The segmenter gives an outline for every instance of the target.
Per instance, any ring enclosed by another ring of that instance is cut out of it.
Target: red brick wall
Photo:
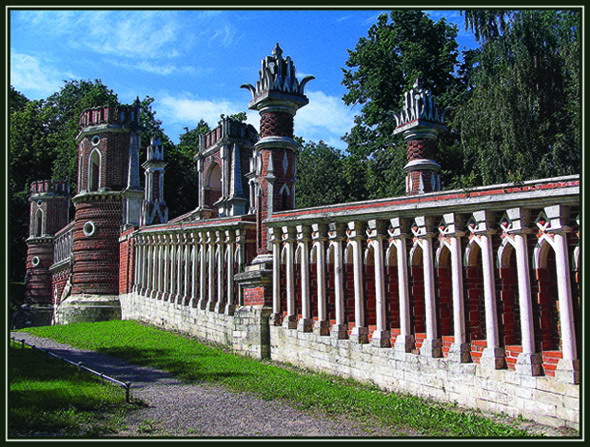
[[[133,286],[135,262],[134,261],[134,239],[124,238],[126,239],[120,242],[119,251],[120,255],[119,282],[119,294],[129,293]],[[124,233],[120,236],[124,236],[134,230],[130,230],[126,233]]]
[[[57,297],[58,300],[61,299],[62,294],[65,286],[69,278],[71,273],[69,268],[65,268],[56,272],[52,274],[52,280],[53,288],[57,287],[58,294]],[[55,304],[55,296],[52,295],[52,304]]]
[[[53,242],[51,240],[40,242],[28,243],[26,265],[25,303],[46,304],[51,304],[52,300],[52,290],[51,275],[49,268],[53,262]],[[40,262],[37,266],[33,266],[32,261],[34,257],[38,257]]]
[[[73,240],[73,253],[74,257],[72,294],[86,293],[91,294],[119,294],[119,265],[120,249],[118,240],[122,216],[122,204],[120,199],[111,199],[109,200],[100,200],[78,203],[76,207],[76,211]],[[84,236],[83,227],[88,220],[94,222],[96,229],[93,236]]]

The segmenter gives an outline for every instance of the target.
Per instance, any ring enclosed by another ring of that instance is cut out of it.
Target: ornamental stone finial
[[[268,99],[279,99],[289,101],[296,109],[308,104],[308,99],[304,93],[304,89],[307,83],[316,77],[310,76],[306,76],[300,82],[296,76],[296,72],[294,64],[292,60],[289,56],[283,59],[283,51],[277,42],[270,55],[264,58],[261,63],[261,68],[259,72],[259,79],[254,87],[252,84],[243,84],[241,87],[249,90],[252,95],[252,100],[249,104],[249,108],[255,110],[259,110],[261,103]]]
[[[417,131],[427,137],[435,138],[437,134],[447,128],[444,122],[444,115],[447,109],[438,110],[435,105],[433,96],[430,90],[423,87],[420,79],[418,76],[411,90],[404,94],[404,108],[398,113],[393,113],[396,120],[396,127],[393,134],[404,133],[405,139],[410,139]]]

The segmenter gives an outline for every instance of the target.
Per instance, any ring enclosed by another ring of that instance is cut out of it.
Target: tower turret
[[[412,89],[404,94],[404,108],[400,113],[394,114],[396,121],[396,127],[393,134],[403,133],[402,134],[407,143],[407,158],[408,162],[404,168],[407,172],[406,181],[406,192],[411,195],[432,192],[441,190],[440,175],[440,165],[433,159],[436,152],[438,134],[448,129],[444,122],[444,116],[445,110],[439,111],[434,104],[434,99],[430,90],[424,88],[418,78]]]
[[[166,223],[168,220],[168,209],[164,197],[164,169],[167,164],[164,160],[164,149],[158,138],[152,137],[149,145],[147,149],[147,159],[142,165],[145,171],[145,180],[144,197],[140,221],[140,225],[149,225],[161,223]]]
[[[260,138],[255,145],[253,168],[255,172],[255,206],[257,222],[257,261],[264,262],[270,259],[267,244],[268,231],[263,222],[274,212],[293,208],[295,195],[296,155],[295,151],[298,146],[294,139],[293,128],[294,117],[298,109],[310,102],[303,92],[306,84],[315,77],[307,76],[300,81],[297,78],[294,64],[290,57],[283,58],[283,51],[277,43],[271,55],[263,59],[256,86],[249,84],[241,85],[252,93],[252,99],[249,104],[250,109],[260,111]]]
[[[119,263],[119,235],[122,229],[138,225],[143,195],[139,182],[140,102],[137,98],[133,104],[114,107],[98,107],[82,111],[79,122],[79,133],[76,140],[78,144],[78,182],[77,195],[72,199],[75,209],[73,236],[73,257],[71,294],[56,310],[56,323],[66,323],[78,321],[97,321],[116,318],[120,318],[120,304],[118,299]]]
[[[69,182],[56,180],[44,180],[31,183],[29,200],[30,204],[29,235],[27,242],[27,252],[24,306],[20,309],[15,320],[20,325],[45,325],[50,324],[53,310],[52,301],[52,280],[49,268],[53,263],[53,247],[54,235],[68,223],[70,193]]]

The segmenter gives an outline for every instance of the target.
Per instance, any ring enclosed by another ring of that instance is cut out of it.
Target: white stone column
[[[562,358],[558,363],[555,373],[556,379],[563,382],[576,384],[580,382],[580,363],[577,352],[576,338],[571,286],[570,267],[568,252],[567,235],[572,229],[569,224],[570,209],[561,205],[545,207],[545,213],[551,223],[549,230],[553,240],[552,245],[555,251],[557,284]]]
[[[208,255],[208,293],[207,310],[214,311],[215,307],[215,285],[216,281],[215,270],[215,258],[214,233],[211,231],[207,233]]]
[[[156,299],[158,295],[157,286],[157,274],[159,265],[158,252],[158,236],[152,236],[153,251],[152,255],[153,259],[152,262],[151,277],[150,281],[152,290],[151,295],[152,298]]]
[[[329,236],[331,245],[334,251],[334,271],[335,311],[335,323],[331,329],[331,337],[338,339],[348,339],[348,328],[345,322],[345,316],[343,274],[343,265],[342,242],[344,239],[344,225],[339,223],[332,223],[329,227]]]
[[[406,353],[410,352],[414,345],[414,337],[410,330],[410,316],[409,293],[407,247],[406,239],[409,237],[408,230],[408,223],[406,219],[398,218],[394,218],[390,220],[391,228],[389,232],[396,249],[398,282],[399,305],[400,333],[396,339],[394,349],[400,353]]]
[[[199,278],[199,302],[198,307],[203,310],[206,308],[207,298],[206,289],[207,291],[207,283],[208,283],[206,274],[207,272],[207,253],[206,234],[201,232],[199,235],[199,269],[200,273]]]
[[[234,271],[234,263],[235,235],[233,230],[226,230],[225,234],[227,266],[227,303],[225,307],[225,315],[234,315],[236,304],[235,304]]]
[[[527,376],[531,375],[536,376],[541,374],[541,368],[542,360],[540,355],[536,352],[532,305],[529,265],[529,259],[526,236],[531,231],[528,227],[530,219],[529,211],[521,208],[514,208],[507,210],[507,215],[511,222],[510,228],[508,228],[508,236],[511,240],[515,249],[517,268],[520,315],[520,319],[522,336],[522,353],[518,356],[516,364],[516,371]]]
[[[317,287],[318,315],[317,324],[314,328],[314,332],[320,335],[330,335],[330,323],[327,312],[326,287],[326,271],[325,242],[327,239],[327,225],[323,224],[312,224],[312,235],[316,256],[316,269],[317,273],[316,277]]]
[[[191,308],[195,308],[198,301],[198,243],[197,234],[191,232],[191,289],[189,305]]]
[[[177,254],[176,235],[171,233],[170,238],[170,276],[169,291],[170,295],[169,300],[171,302],[176,302],[176,287],[177,281],[176,277],[177,263]]]
[[[280,256],[282,239],[281,235],[282,233],[280,228],[269,228],[269,240],[272,245],[273,273],[273,278],[272,282],[273,286],[273,312],[270,318],[271,325],[279,326],[282,321],[281,296],[280,284],[281,274],[281,261]]]
[[[387,222],[383,221],[372,220],[368,222],[369,227],[367,234],[371,240],[370,244],[372,245],[374,252],[374,268],[376,301],[376,329],[373,333],[371,342],[373,346],[382,347],[391,347],[391,333],[386,324],[386,301],[385,286],[383,241],[387,238],[386,233],[386,226]]]
[[[482,270],[484,291],[486,334],[486,347],[483,352],[479,363],[484,367],[491,369],[500,369],[505,367],[505,352],[500,343],[498,323],[497,302],[493,261],[492,236],[497,232],[493,227],[495,223],[495,214],[486,210],[474,212],[473,217],[473,227],[469,230],[473,232],[475,239],[481,250],[482,260]]]
[[[225,235],[224,231],[216,231],[217,257],[217,301],[215,307],[215,311],[219,313],[224,313],[226,303],[225,292],[225,283],[226,279],[225,272],[225,255],[224,251],[225,239]]]
[[[286,287],[287,315],[283,322],[283,326],[292,329],[297,328],[297,315],[295,311],[295,295],[294,272],[294,239],[295,227],[282,227],[283,235],[283,240],[285,244],[285,259]]]
[[[426,339],[424,340],[420,349],[420,354],[430,357],[442,357],[441,341],[438,335],[436,316],[434,270],[432,240],[434,224],[431,217],[420,216],[415,219],[418,226],[418,231],[416,235],[422,248],[425,304]]]
[[[310,299],[310,286],[309,263],[309,252],[310,230],[309,226],[305,225],[297,225],[297,238],[298,246],[301,250],[301,257],[300,270],[301,274],[300,278],[301,292],[301,311],[302,317],[299,319],[297,329],[302,332],[312,332],[313,322],[311,318]]]
[[[156,271],[157,275],[156,282],[156,298],[161,300],[162,296],[162,291],[163,287],[162,280],[163,258],[163,240],[161,236],[157,236],[157,266]]]
[[[169,238],[167,235],[163,235],[164,250],[164,254],[163,259],[164,259],[163,282],[163,298],[168,301],[169,298],[169,289],[170,285],[169,272],[170,246]]]
[[[134,248],[135,254],[134,258],[135,268],[134,281],[133,292],[138,293],[139,295],[141,288],[141,268],[142,260],[141,255],[142,247],[140,237],[136,236],[134,242]]]
[[[152,247],[148,236],[146,243],[147,252],[146,253],[146,260],[145,279],[145,283],[144,296],[148,297],[151,295],[150,280],[149,276],[151,271],[152,257],[152,251],[153,247]]]
[[[184,235],[184,265],[182,303],[183,305],[187,305],[189,300],[189,291],[191,283],[190,278],[191,267],[190,264],[191,259],[190,254],[190,234],[186,233]]]
[[[363,283],[363,267],[362,242],[364,235],[363,223],[356,221],[348,222],[348,233],[353,252],[353,269],[354,287],[355,307],[354,311],[355,319],[355,324],[349,337],[359,343],[368,343],[368,329],[365,321]]]
[[[466,340],[464,310],[463,277],[462,273],[463,269],[461,242],[461,237],[466,234],[462,231],[463,225],[462,217],[453,213],[448,213],[443,216],[445,227],[441,232],[443,237],[447,238],[450,253],[451,263],[452,296],[453,304],[453,342],[449,349],[448,356],[449,360],[461,363],[466,363],[471,361],[470,352],[470,347]]]
[[[176,285],[175,302],[179,304],[182,303],[183,275],[183,257],[184,259],[183,250],[183,234],[176,234],[177,242],[176,257],[177,255],[176,264],[177,264],[176,271]]]

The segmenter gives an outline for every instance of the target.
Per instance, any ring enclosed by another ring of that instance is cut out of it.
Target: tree
[[[419,77],[437,98],[437,107],[442,108],[455,102],[464,87],[454,75],[458,56],[456,39],[457,31],[456,27],[442,19],[435,23],[420,10],[395,10],[379,16],[376,24],[371,26],[366,37],[361,37],[354,50],[349,50],[349,58],[343,71],[343,83],[349,91],[342,98],[347,105],[362,105],[360,113],[355,119],[355,127],[343,138],[348,144],[348,152],[359,161],[367,162],[371,187],[366,198],[374,198],[403,193],[405,174],[403,170],[405,145],[401,137],[392,135],[396,123],[391,114],[401,108],[403,95]]]
[[[535,10],[516,11],[488,12],[470,11],[466,23],[472,27],[483,42],[481,50],[473,62],[471,73],[472,88],[469,99],[457,107],[456,120],[460,127],[467,171],[472,170],[475,184],[487,184],[579,173],[581,159],[580,82],[580,16],[577,11]]]
[[[322,141],[318,143],[300,141],[300,148],[297,155],[296,207],[301,208],[339,203],[346,201],[346,182],[344,174],[343,156],[341,152]]]

